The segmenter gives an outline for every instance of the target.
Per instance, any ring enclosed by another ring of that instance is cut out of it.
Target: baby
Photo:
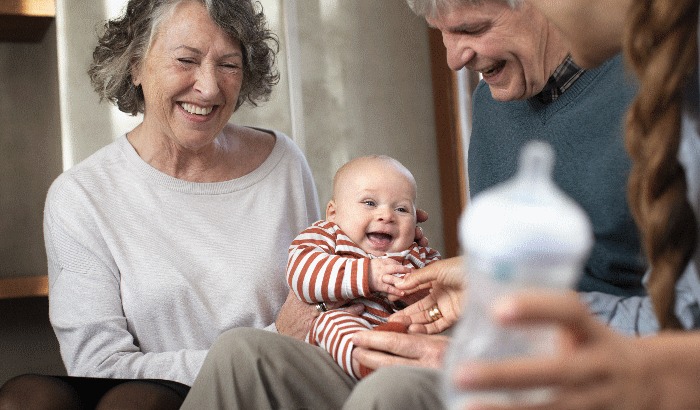
[[[411,173],[399,161],[387,156],[366,156],[349,161],[337,171],[333,183],[333,199],[327,204],[325,221],[318,221],[299,235],[290,245],[287,269],[288,285],[303,302],[320,304],[324,311],[313,323],[306,341],[325,348],[343,369],[357,380],[368,373],[352,356],[353,349],[352,336],[357,331],[371,329],[386,322],[388,317],[395,311],[393,302],[398,300],[406,294],[392,285],[413,268],[420,268],[440,258],[438,251],[414,243],[416,223],[416,183]],[[360,317],[342,310],[325,311],[325,302],[351,301],[364,304],[365,309]]]

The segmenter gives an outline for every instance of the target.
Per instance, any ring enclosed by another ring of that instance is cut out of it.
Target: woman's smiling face
[[[243,54],[239,42],[229,37],[210,17],[204,5],[197,2],[185,1],[175,6],[173,11],[160,24],[150,47],[140,66],[134,71],[134,84],[142,86],[145,102],[143,127],[153,137],[165,140],[181,148],[194,151],[211,144],[229,120],[235,109],[243,79]]]

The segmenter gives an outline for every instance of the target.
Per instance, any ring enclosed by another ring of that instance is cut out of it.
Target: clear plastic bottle
[[[590,221],[582,209],[556,186],[551,177],[555,154],[549,144],[532,140],[521,151],[518,172],[513,178],[482,193],[474,198],[460,221],[460,239],[466,263],[465,281],[468,289],[462,318],[453,331],[451,342],[445,357],[443,377],[444,400],[449,409],[462,409],[466,403],[491,403],[495,404],[536,403],[547,401],[550,392],[546,390],[472,392],[457,391],[452,384],[454,370],[457,365],[472,361],[495,361],[507,358],[523,356],[552,355],[556,347],[553,330],[542,326],[521,328],[504,328],[492,321],[491,310],[496,299],[513,292],[536,288],[561,289],[571,288],[577,282],[593,242]]]

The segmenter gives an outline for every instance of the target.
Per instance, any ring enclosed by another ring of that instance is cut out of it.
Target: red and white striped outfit
[[[327,221],[318,221],[298,235],[290,246],[287,267],[287,280],[290,287],[300,300],[310,303],[345,301],[351,300],[365,305],[365,310],[361,316],[353,315],[341,310],[334,310],[322,313],[313,323],[306,341],[325,348],[344,370],[353,377],[358,378],[352,371],[351,356],[353,345],[351,340],[353,332],[369,329],[387,321],[388,316],[395,311],[386,299],[369,291],[369,272],[370,260],[377,257],[362,251],[335,223]],[[392,258],[406,266],[420,268],[440,258],[440,253],[430,248],[413,244],[410,249],[395,253],[389,253],[382,257]]]

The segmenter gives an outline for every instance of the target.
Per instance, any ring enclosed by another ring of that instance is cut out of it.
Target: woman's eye
[[[177,59],[180,63],[187,64],[194,64],[195,62],[195,60],[190,58],[179,58]]]
[[[242,66],[241,62],[237,61],[223,61],[219,63],[219,65],[222,69],[227,71],[230,72],[235,72],[241,70]]]

